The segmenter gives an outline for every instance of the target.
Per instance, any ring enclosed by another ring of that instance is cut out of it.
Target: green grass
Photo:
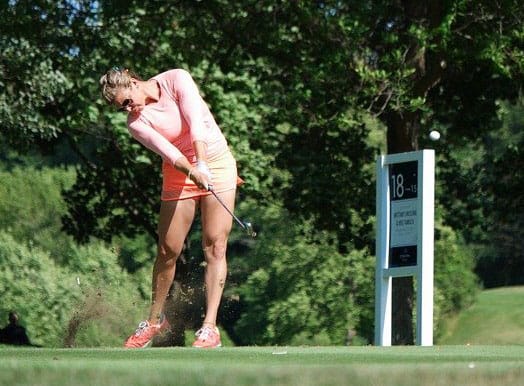
[[[469,344],[492,345],[524,345],[524,287],[504,287],[482,291],[479,295],[474,305],[460,313],[457,317],[452,318],[447,324],[446,329],[447,333],[439,340],[439,344]]]
[[[138,350],[112,349],[54,349],[10,348],[4,347],[0,349],[0,384],[5,385],[178,385],[356,385],[477,385],[511,385],[524,384],[524,346],[469,346],[395,347],[367,347],[243,347],[200,350],[189,348],[158,348]]]
[[[270,385],[312,386],[321,385],[395,385],[404,386],[461,385],[491,386],[524,384],[524,286],[483,291],[479,296],[476,303],[449,322],[449,332],[433,347],[246,347],[227,347],[215,350],[198,350],[190,348],[157,348],[138,350],[115,348],[80,349],[20,348],[0,346],[0,385],[66,385],[70,386],[115,385],[237,385],[241,386]]]

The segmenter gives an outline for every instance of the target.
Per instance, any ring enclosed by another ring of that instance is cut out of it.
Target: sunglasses
[[[133,100],[129,98],[126,98],[122,103],[120,108],[118,108],[118,111],[121,112],[127,112],[128,110],[128,109],[133,102]]]

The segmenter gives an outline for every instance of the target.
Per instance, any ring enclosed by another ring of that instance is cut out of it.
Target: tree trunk
[[[428,92],[439,83],[446,66],[445,60],[439,52],[429,52],[414,39],[409,44],[409,49],[405,64],[414,69],[411,93],[414,98],[425,98]],[[414,344],[413,315],[414,294],[413,277],[393,278],[392,303],[392,345],[405,345]],[[415,151],[419,149],[418,140],[422,115],[421,111],[400,111],[393,109],[387,109],[384,115],[384,120],[388,128],[387,135],[388,154]],[[401,0],[400,4],[404,9],[407,25],[413,24],[424,25],[431,29],[436,28],[442,21],[444,12],[441,2],[437,0],[422,2],[411,0]]]
[[[414,299],[413,280],[412,276],[405,277],[393,278],[392,285],[392,335],[391,339],[392,345],[414,345],[413,317],[413,303]]]
[[[413,306],[414,300],[413,277],[407,277],[393,278],[392,285],[392,345],[410,345],[414,344],[413,320]],[[388,154],[406,152],[418,150],[418,137],[420,117],[418,113],[409,113],[403,114],[395,112],[391,112],[386,115],[386,120],[388,128]]]

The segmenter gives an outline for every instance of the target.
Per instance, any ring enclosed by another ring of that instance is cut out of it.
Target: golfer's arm
[[[202,141],[195,141],[194,140],[193,145],[195,151],[197,162],[202,161],[207,162],[207,154],[206,156],[207,145]]]
[[[193,144],[196,157],[197,161],[202,161],[207,162],[206,149],[206,144],[202,141],[195,141]],[[188,175],[190,170],[192,170],[194,166],[188,161],[186,157],[181,157],[176,160],[174,167],[180,171]]]
[[[183,173],[189,176],[189,172],[194,168],[192,164],[188,161],[186,157],[181,157],[176,160],[176,161],[174,165],[175,168]]]

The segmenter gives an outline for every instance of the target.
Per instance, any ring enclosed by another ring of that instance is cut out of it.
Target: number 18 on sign
[[[433,337],[433,289],[434,175],[435,158],[433,149],[418,151],[381,156],[377,161],[377,231],[376,248],[377,254],[376,273],[375,344],[387,346],[391,345],[391,309],[392,278],[397,277],[415,276],[417,285],[417,345],[432,345]]]
[[[409,161],[400,163],[392,164],[389,167],[390,185],[390,246],[389,267],[412,266],[417,265],[417,238],[418,234],[417,223],[417,211],[418,161]]]

